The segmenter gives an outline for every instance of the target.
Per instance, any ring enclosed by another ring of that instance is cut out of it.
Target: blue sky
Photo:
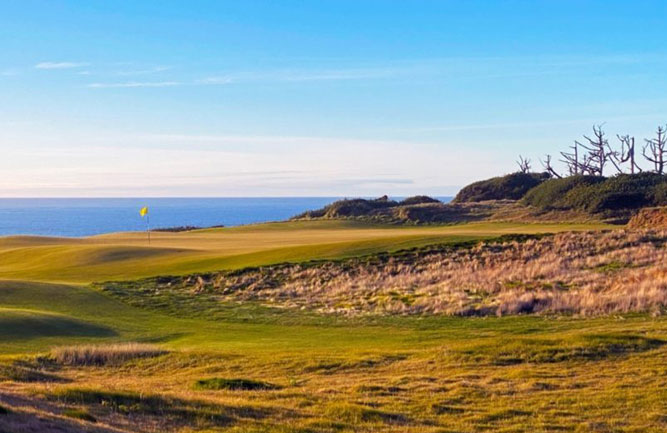
[[[0,196],[321,196],[449,194],[471,181],[512,171],[518,153],[537,160],[546,153],[556,153],[602,121],[612,137],[617,133],[648,137],[657,125],[667,123],[667,35],[664,24],[667,3],[659,1],[286,1],[0,1]]]

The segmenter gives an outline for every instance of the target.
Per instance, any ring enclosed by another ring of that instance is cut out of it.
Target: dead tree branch
[[[541,163],[544,169],[551,175],[557,178],[562,178],[562,174],[561,176],[558,172],[557,173],[551,164],[552,159],[551,155],[546,155],[544,161],[540,160]]]
[[[654,164],[655,173],[656,172],[660,174],[665,174],[665,165],[667,157],[667,141],[666,130],[661,126],[659,126],[656,133],[656,138],[650,139],[645,139],[646,144],[643,146],[642,153],[646,159]]]
[[[583,135],[587,142],[588,143],[574,142],[579,146],[583,147],[587,152],[580,166],[583,170],[589,174],[599,176],[603,176],[605,166],[612,155],[608,143],[605,132],[602,130],[603,125],[593,125],[593,138]]]
[[[519,160],[517,161],[516,162],[519,167],[519,171],[522,173],[529,173],[531,169],[531,160],[527,158],[525,158],[521,155],[519,155]]]

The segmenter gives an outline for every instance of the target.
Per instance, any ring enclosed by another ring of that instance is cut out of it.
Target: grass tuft
[[[130,343],[122,344],[96,345],[73,346],[56,348],[51,351],[51,359],[60,364],[78,366],[93,366],[114,365],[121,364],[134,359],[156,357],[167,353],[168,352],[150,344]]]
[[[95,417],[91,415],[88,411],[81,409],[66,409],[62,414],[67,417],[81,420],[95,423],[97,421]]]
[[[354,425],[368,423],[405,423],[406,419],[403,415],[390,413],[356,404],[344,403],[336,403],[329,406],[325,412],[328,417]]]

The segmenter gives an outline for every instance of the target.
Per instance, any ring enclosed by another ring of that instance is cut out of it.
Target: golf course
[[[538,239],[562,233],[612,233],[623,228],[598,223],[580,224],[488,222],[437,226],[397,226],[324,220],[272,223],[181,232],[154,232],[149,243],[145,232],[116,233],[85,238],[4,237],[0,243],[0,431],[151,432],[165,431],[302,432],[403,431],[422,432],[521,431],[663,431],[667,424],[667,338],[667,322],[660,314],[636,313],[584,317],[580,315],[521,315],[465,317],[438,314],[326,314],[307,309],[288,309],[260,301],[228,301],[216,295],[203,301],[191,290],[174,305],[171,293],[161,288],[136,293],[105,290],[105,282],[116,281],[123,287],[144,287],[168,277],[185,281],[210,272],[234,272],[294,264],[332,264],[432,251],[455,251],[493,242],[508,242],[519,234]]]

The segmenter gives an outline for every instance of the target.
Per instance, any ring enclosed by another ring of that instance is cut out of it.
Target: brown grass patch
[[[156,357],[167,353],[167,351],[151,344],[133,343],[123,343],[121,344],[95,345],[86,345],[62,347],[54,348],[50,354],[50,359],[60,364],[78,366],[91,366],[114,365],[121,364],[129,361],[135,359]]]
[[[636,312],[663,313],[667,305],[667,231],[630,231],[617,230],[608,232],[572,232],[532,239],[499,243],[481,243],[474,247],[440,251],[419,255],[391,256],[380,259],[359,259],[310,265],[281,265],[230,273],[209,274],[193,282],[193,278],[183,279],[181,289],[170,287],[171,292],[182,290],[225,302],[255,302],[278,307],[351,315],[372,313],[383,314],[503,315],[545,313],[593,315]]]

